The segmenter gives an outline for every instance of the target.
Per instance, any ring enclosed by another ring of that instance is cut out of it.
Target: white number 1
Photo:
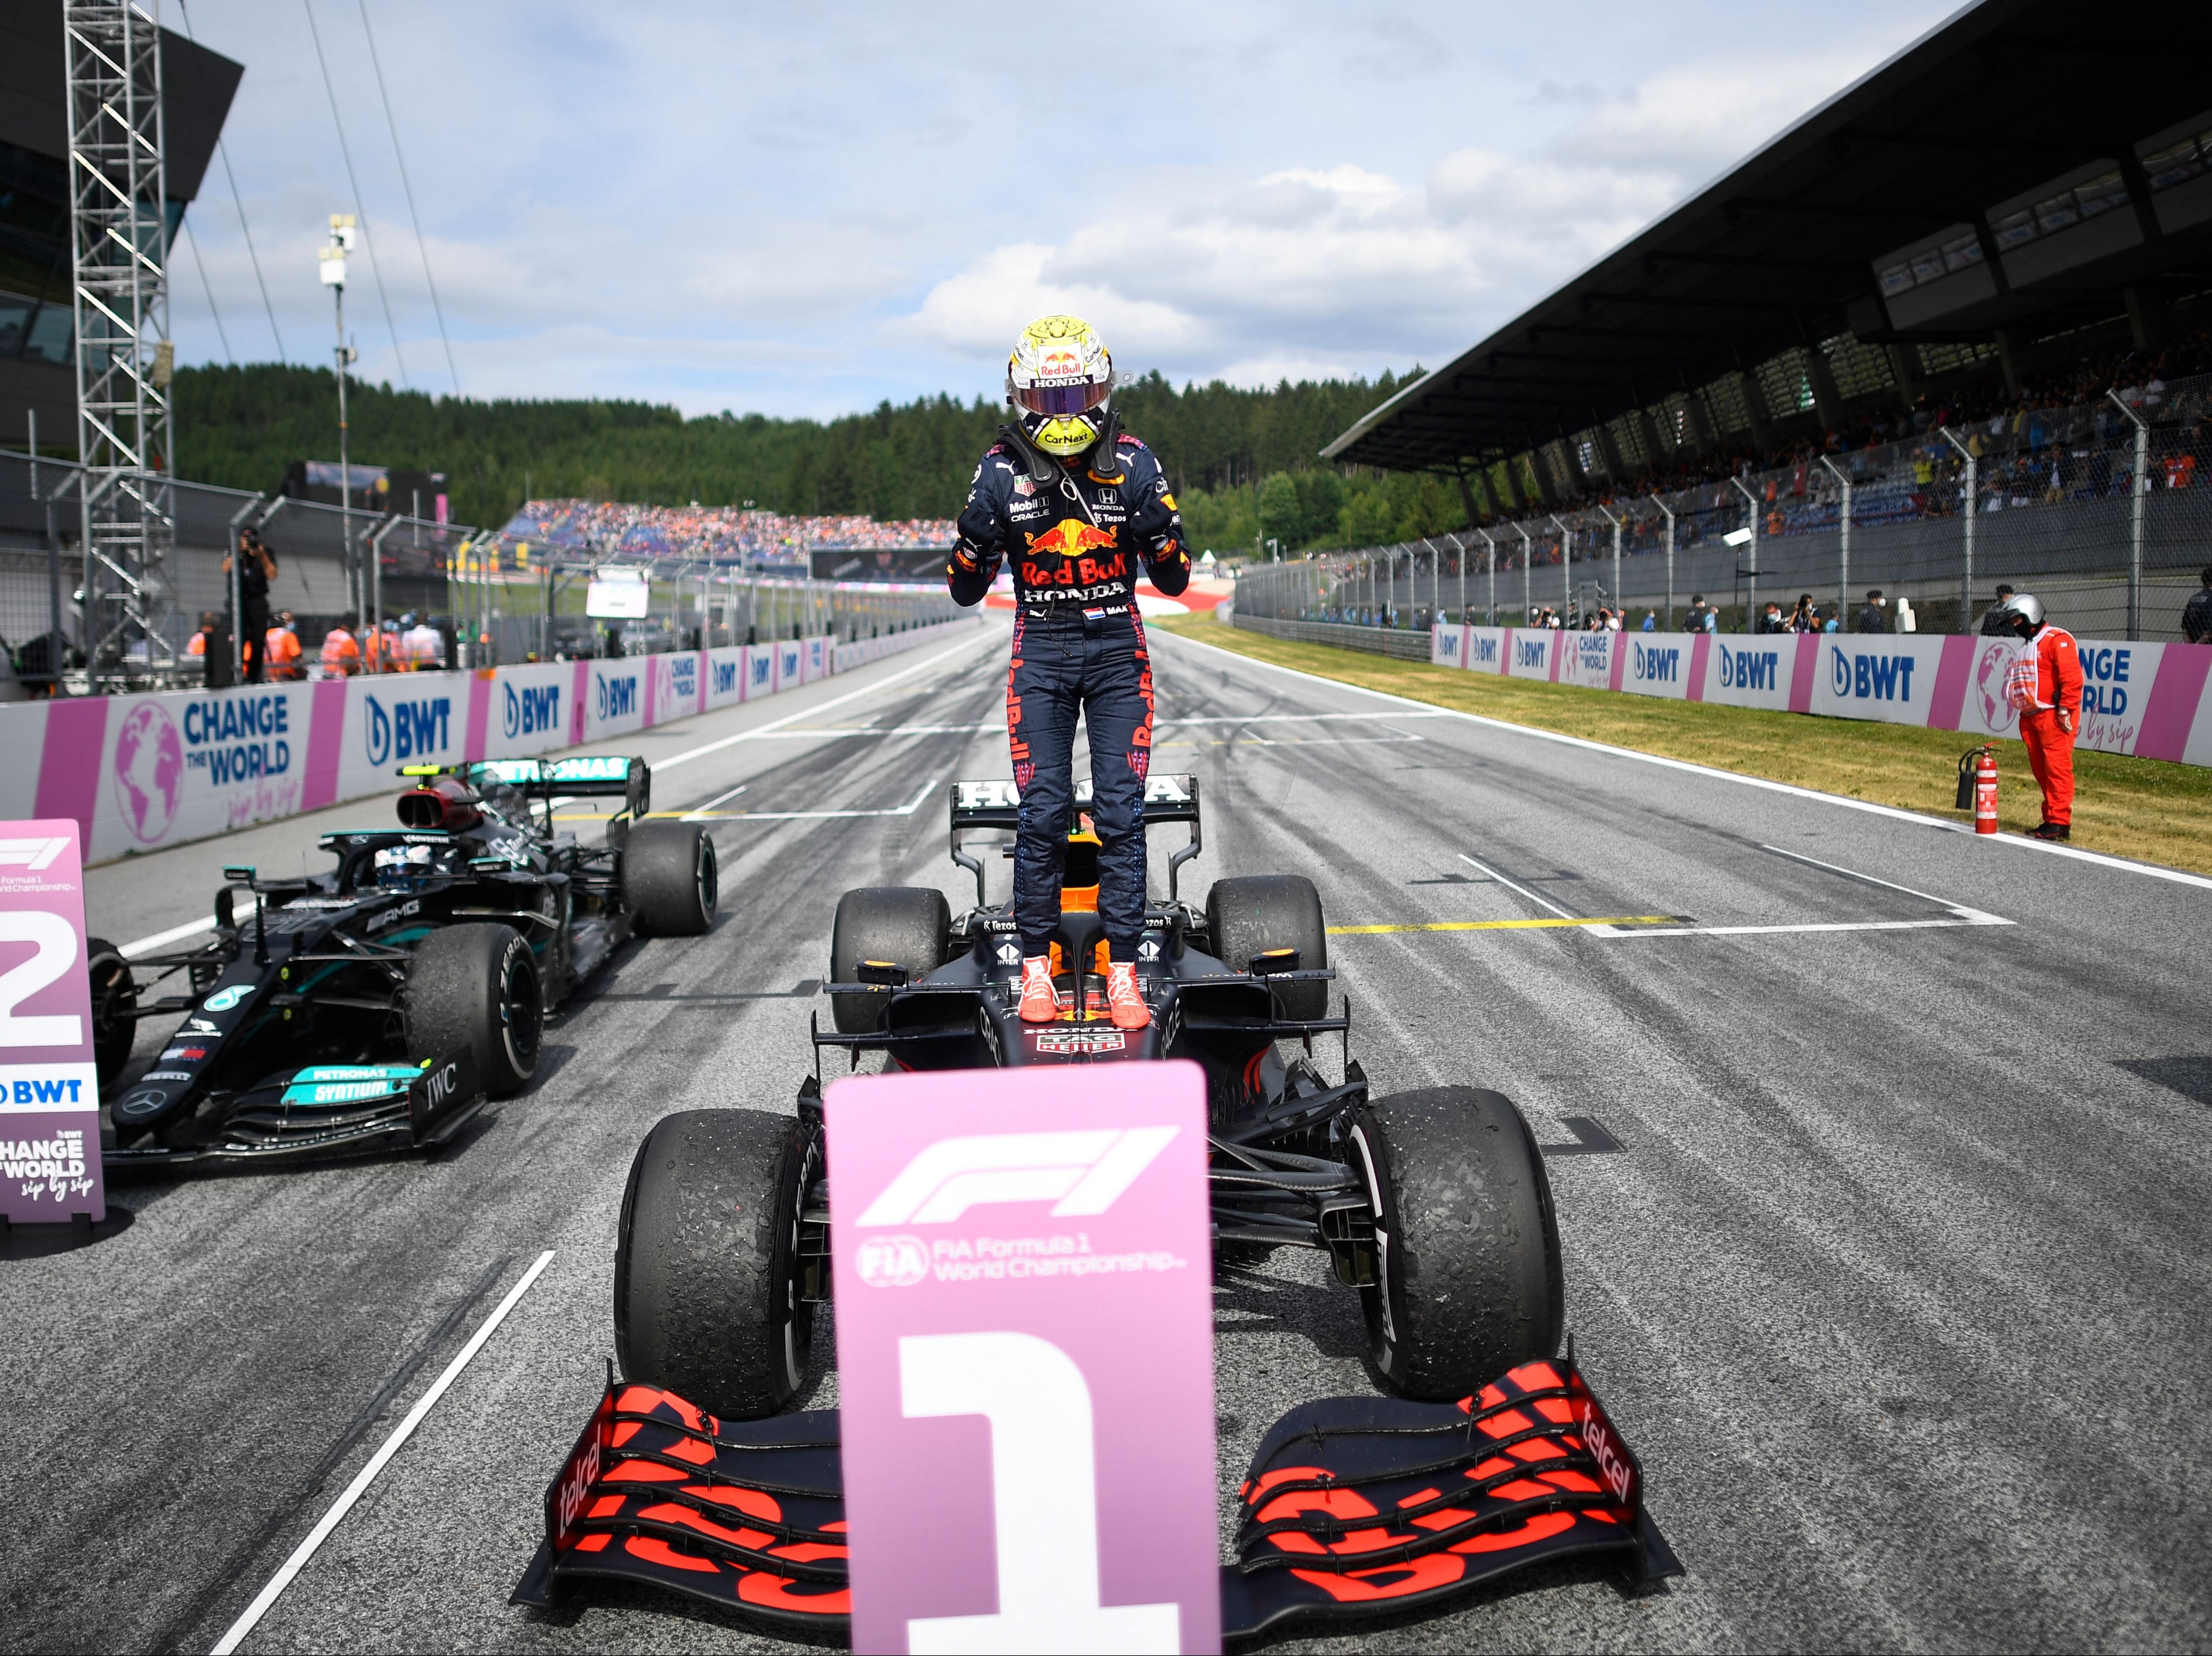
[[[982,1415],[990,1426],[999,1609],[996,1614],[908,1620],[908,1647],[914,1656],[1036,1652],[1172,1653],[1180,1649],[1180,1610],[1176,1603],[1109,1607],[1100,1605],[1094,1433],[1091,1394],[1081,1371],[1063,1350],[1042,1339],[1015,1331],[908,1337],[899,1341],[902,1411],[908,1418]]]
[[[78,943],[75,928],[62,916],[41,911],[27,910],[0,913],[0,943],[33,944],[37,952],[30,958],[0,974],[0,1046],[30,1047],[76,1046],[84,1040],[83,1022],[76,1014],[17,1016],[15,1007],[60,979],[78,960]]]

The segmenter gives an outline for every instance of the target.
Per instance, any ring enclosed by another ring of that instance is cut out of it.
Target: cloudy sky
[[[328,361],[332,321],[314,258],[331,210],[366,213],[383,294],[358,254],[347,299],[365,374],[441,393],[454,389],[425,282],[424,252],[443,303],[460,386],[470,395],[635,397],[708,411],[829,415],[924,393],[994,394],[1012,335],[1033,313],[1073,308],[1101,326],[1123,370],[1247,383],[1437,363],[1458,352],[1947,14],[1940,0],[1862,0],[1848,10],[1790,0],[1380,6],[1212,0],[1200,5],[532,3],[368,0],[161,0],[162,19],[246,65],[226,142],[275,314],[264,305],[219,163],[188,216],[194,245],[176,259],[173,327],[188,361],[234,359]],[[373,28],[424,240],[416,240],[364,29]],[[335,122],[308,7],[337,94]]]

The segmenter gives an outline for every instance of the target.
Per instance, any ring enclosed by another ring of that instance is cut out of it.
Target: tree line
[[[886,520],[956,516],[978,458],[1006,415],[1000,403],[935,396],[824,421],[723,413],[688,418],[672,406],[600,399],[477,400],[349,381],[349,449],[356,462],[446,473],[453,514],[461,523],[503,524],[526,498],[586,497],[643,504],[746,506],[795,515],[858,513]],[[1466,522],[1456,487],[1440,479],[1327,465],[1318,451],[1408,380],[1385,370],[1378,378],[1287,382],[1268,388],[1172,384],[1156,372],[1127,382],[1115,399],[1125,425],[1158,452],[1181,502],[1194,545],[1221,553],[1367,544],[1433,534]],[[273,491],[294,460],[335,458],[336,382],[331,369],[266,364],[179,368],[173,385],[179,476],[221,485]]]

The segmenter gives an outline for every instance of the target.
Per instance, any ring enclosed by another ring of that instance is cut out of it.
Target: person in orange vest
[[[349,614],[327,633],[321,646],[320,660],[325,676],[353,676],[360,670],[361,652],[350,629],[354,619]]]
[[[264,649],[270,666],[270,676],[275,680],[297,680],[304,676],[301,646],[295,632],[293,614],[288,610],[280,613],[275,624],[267,629],[264,638]]]
[[[2042,822],[2029,834],[2048,841],[2069,840],[2074,795],[2073,753],[2081,716],[2083,676],[2073,634],[2046,622],[2044,606],[2032,594],[2014,594],[2004,605],[2014,630],[2027,646],[2008,670],[2006,681],[2008,698],[2019,713],[2019,725],[2028,761],[2043,794]]]

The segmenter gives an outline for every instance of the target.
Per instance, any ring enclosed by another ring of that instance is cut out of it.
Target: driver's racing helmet
[[[1104,429],[1115,377],[1109,355],[1089,324],[1071,315],[1049,315],[1033,321],[1024,329],[1008,361],[1006,395],[1031,443],[1046,452],[1065,458],[1079,455],[1096,443]]]
[[[2004,606],[2004,610],[2014,631],[2025,638],[2032,638],[2045,623],[2045,610],[2041,602],[2033,595],[2021,593],[2008,597]]]
[[[434,873],[434,848],[427,843],[390,846],[377,851],[374,860],[377,886],[389,889],[416,889],[427,883]]]

